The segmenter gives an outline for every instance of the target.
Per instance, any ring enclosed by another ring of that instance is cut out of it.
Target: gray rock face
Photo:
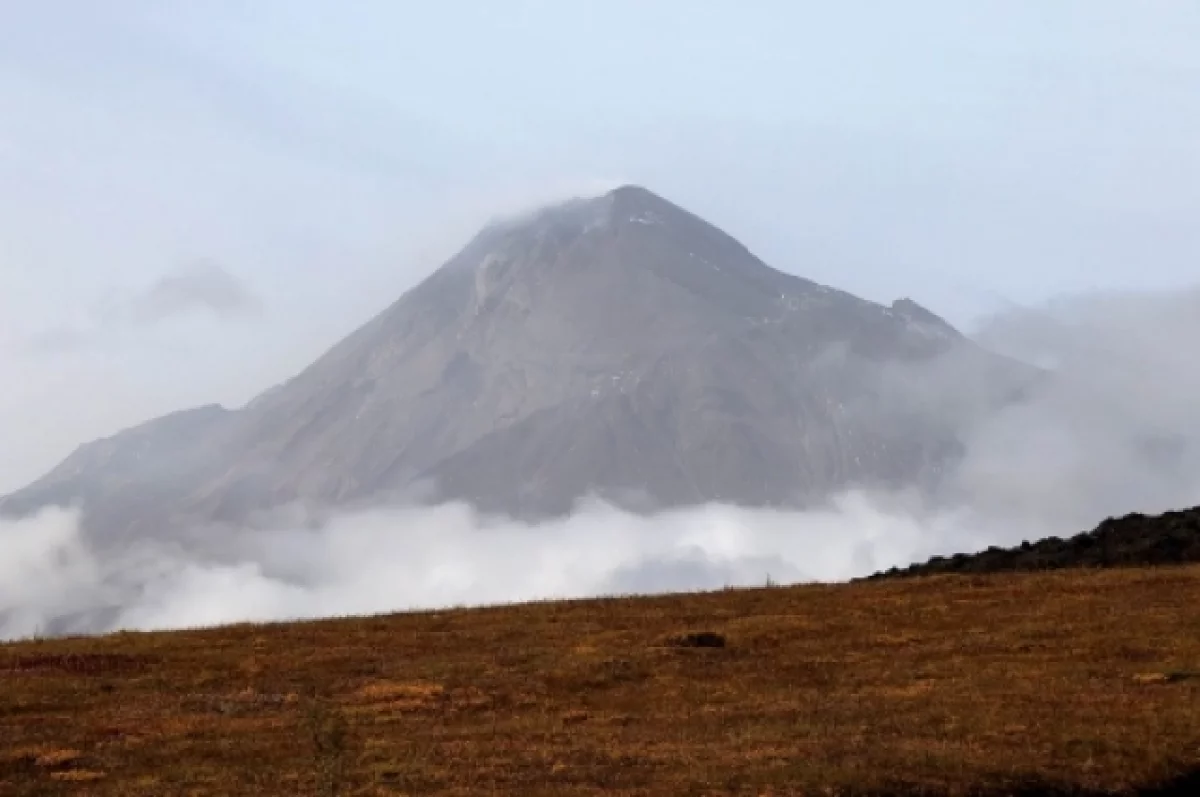
[[[852,485],[935,485],[940,469],[955,455],[961,430],[1029,381],[1030,371],[976,347],[934,314],[907,299],[886,307],[770,268],[724,232],[642,188],[627,186],[598,198],[574,201],[485,230],[440,269],[295,377],[234,412],[207,408],[164,418],[83,448],[45,478],[0,504],[4,512],[25,512],[47,503],[80,502],[108,527],[126,527],[142,518],[239,522],[259,510],[297,501],[326,506],[394,499],[466,499],[486,511],[533,517],[566,512],[589,492],[639,508],[719,500],[752,505],[805,503]]]
[[[221,468],[230,449],[228,434],[232,431],[234,413],[213,404],[163,416],[112,436],[83,445],[42,478],[27,487],[0,500],[0,515],[24,516],[49,506],[82,506],[87,510],[89,526],[132,534],[155,533],[177,505],[185,500],[202,474],[214,473]]]

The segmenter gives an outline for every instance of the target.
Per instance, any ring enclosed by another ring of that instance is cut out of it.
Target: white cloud
[[[0,569],[0,637],[88,630],[176,628],[232,622],[373,613],[413,608],[636,592],[640,593],[783,582],[843,579],[933,553],[952,539],[960,545],[973,537],[951,514],[925,518],[888,512],[874,498],[848,493],[826,510],[803,513],[756,510],[714,505],[644,516],[594,503],[566,519],[539,524],[489,520],[458,504],[426,508],[382,508],[335,516],[321,527],[227,532],[216,547],[209,538],[205,553],[151,539],[118,554],[98,555],[78,533],[77,515],[55,510],[28,520],[0,524],[7,555]]]

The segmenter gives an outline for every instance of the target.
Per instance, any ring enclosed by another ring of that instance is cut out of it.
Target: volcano
[[[51,473],[0,503],[4,514],[25,514],[51,504],[82,504],[87,524],[110,533],[156,533],[167,525],[238,522],[286,504],[333,507],[389,501],[467,501],[483,512],[535,518],[564,514],[589,495],[638,510],[712,502],[757,506],[801,506],[853,487],[936,489],[940,475],[958,454],[964,429],[1030,383],[1030,370],[978,347],[937,315],[908,298],[882,305],[769,267],[729,234],[642,187],[625,186],[598,197],[574,200],[488,226],[440,268],[293,378],[235,410],[214,407],[186,410],[83,446]]]

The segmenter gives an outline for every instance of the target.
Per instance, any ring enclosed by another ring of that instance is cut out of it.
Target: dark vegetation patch
[[[703,631],[699,632],[692,632],[672,637],[667,644],[674,647],[695,648],[725,648],[727,639],[721,634],[710,631]]]
[[[1200,563],[1200,507],[1151,516],[1135,513],[1105,520],[1095,529],[1066,539],[1052,537],[1006,549],[994,546],[977,553],[934,557],[926,562],[876,573],[868,578],[874,579],[954,573],[973,574],[1019,571],[1040,571],[1073,568],[1098,568],[1166,566]]]
[[[900,783],[877,790],[860,792],[850,789],[839,793],[837,797],[945,797],[949,794],[964,797],[1197,797],[1200,793],[1200,769],[1195,769],[1151,784],[1111,788],[1096,788],[1046,780],[1036,775],[1021,777],[999,777],[997,784],[971,787],[955,792],[914,783]]]
[[[45,673],[54,672],[74,675],[93,676],[133,673],[147,671],[155,662],[154,657],[119,653],[73,653],[36,653],[17,655],[6,659],[0,657],[0,674],[33,673]]]

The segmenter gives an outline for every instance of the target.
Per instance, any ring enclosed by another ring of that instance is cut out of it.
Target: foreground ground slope
[[[1099,568],[1193,564],[1200,563],[1200,506],[1156,515],[1136,513],[1106,519],[1095,529],[1066,539],[1052,537],[1006,549],[994,546],[978,553],[935,557],[924,563],[915,564],[903,569],[895,568],[872,575],[872,579],[918,576],[949,573],[985,573],[1050,570],[1069,568]]]
[[[917,579],[636,599],[612,599],[180,633],[125,634],[93,639],[34,641],[0,647],[0,793],[7,795],[448,794],[899,794],[1104,793],[1163,787],[1159,794],[1195,794],[1200,758],[1200,567]],[[689,647],[675,639],[695,631],[722,634],[724,647]]]

